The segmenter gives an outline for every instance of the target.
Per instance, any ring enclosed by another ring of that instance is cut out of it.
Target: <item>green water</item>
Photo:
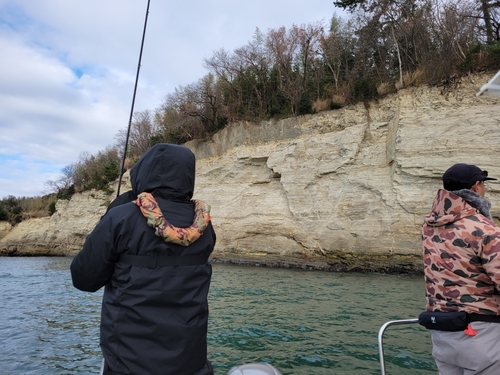
[[[211,317],[209,329],[210,358],[220,374],[224,374],[228,364],[266,361],[273,364],[285,374],[380,374],[377,339],[378,331],[386,321],[413,318],[417,317],[424,305],[423,278],[365,274],[334,273],[215,265],[211,295]],[[406,326],[390,327],[384,335],[384,343],[387,374],[437,374],[436,369],[430,354],[430,335],[418,324]]]
[[[225,375],[228,369],[239,364],[254,362],[270,362],[284,374],[308,375],[339,374],[373,375],[380,374],[377,340],[378,330],[387,321],[417,317],[424,305],[423,277],[288,270],[215,264],[209,301],[210,311],[208,342],[210,359],[217,375]],[[0,374],[98,374],[101,360],[98,343],[101,291],[93,294],[80,292],[72,288],[69,270],[70,258],[0,258],[0,288],[2,295],[0,310]],[[406,326],[389,327],[384,336],[387,375],[438,374],[430,354],[430,335],[418,324]]]

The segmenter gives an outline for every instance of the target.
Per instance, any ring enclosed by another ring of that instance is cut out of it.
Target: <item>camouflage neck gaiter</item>
[[[456,191],[452,191],[452,193],[460,197],[464,200],[475,209],[479,210],[481,214],[485,216],[491,220],[492,218],[490,212],[491,204],[490,202],[473,191],[468,189],[463,189]]]
[[[154,197],[150,193],[144,192],[139,194],[135,203],[140,209],[143,215],[147,218],[147,222],[149,226],[155,229],[155,234],[166,242],[170,242],[184,246],[188,246],[199,238],[203,233],[211,219],[210,214],[211,206],[200,200],[192,200],[195,206],[194,215],[194,222],[189,228],[179,228],[169,223],[164,217]]]

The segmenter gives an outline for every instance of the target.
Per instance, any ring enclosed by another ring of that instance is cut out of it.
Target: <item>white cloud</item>
[[[45,180],[56,178],[61,168],[77,161],[82,152],[94,153],[115,143],[115,135],[128,124],[146,10],[147,0],[0,0],[0,157],[0,198],[8,195],[31,196],[42,194]],[[151,0],[145,41],[135,106],[135,111],[154,109],[160,105],[163,98],[177,87],[195,82],[207,73],[203,67],[203,60],[220,48],[232,50],[250,41],[257,27],[265,34],[270,28],[287,27],[330,19],[336,11],[331,1],[322,0],[298,1],[264,1],[242,2],[226,0],[168,2],[163,0]]]

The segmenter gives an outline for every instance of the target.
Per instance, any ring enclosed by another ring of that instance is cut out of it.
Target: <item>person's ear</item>
[[[480,181],[476,181],[475,184],[469,189],[477,193],[479,188],[479,184],[481,183]]]

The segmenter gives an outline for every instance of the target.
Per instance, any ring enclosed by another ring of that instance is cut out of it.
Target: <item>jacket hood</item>
[[[479,214],[480,212],[459,196],[442,188],[438,192],[433,204],[431,212],[424,220],[425,224],[433,227],[442,226],[455,222],[463,218]]]
[[[190,200],[193,196],[195,180],[195,157],[191,150],[183,146],[164,143],[153,145],[132,168],[130,174],[132,189],[136,194],[143,192],[156,192],[166,199],[175,200]]]

